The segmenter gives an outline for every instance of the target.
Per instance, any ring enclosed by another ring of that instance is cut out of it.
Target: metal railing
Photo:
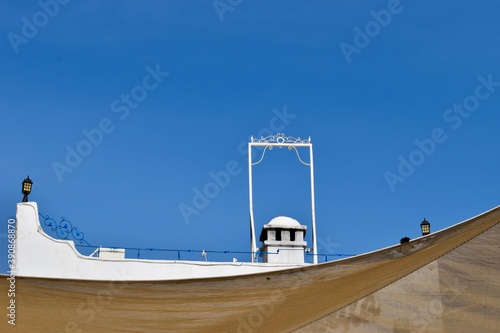
[[[62,219],[58,222],[53,218],[48,215],[43,215],[39,213],[40,218],[43,220],[44,225],[50,228],[50,231],[54,232],[59,239],[68,240],[72,240],[80,244],[80,245],[85,244],[91,246],[84,238],[85,237],[84,233],[80,232],[77,228],[73,226],[71,222],[63,217],[60,218]]]
[[[145,256],[156,254],[173,254],[168,260],[172,260],[173,256],[177,260],[193,260],[194,256],[198,254],[208,262],[208,255],[213,255],[217,258],[229,255],[250,255],[254,258],[259,258],[263,255],[275,255],[279,253],[279,249],[277,252],[266,252],[258,251],[254,252],[246,251],[222,250],[173,249],[159,248],[119,247],[121,246],[106,246],[106,248],[115,249],[123,249],[129,252],[136,252],[136,259],[149,259],[144,257]],[[75,246],[90,250],[82,252],[89,252],[88,256],[99,256],[102,246],[91,245],[85,238],[84,233],[79,231],[77,227],[74,227],[70,221],[63,217],[58,222],[53,218],[47,215],[38,214],[46,227],[55,234],[56,238],[66,240],[71,240],[75,242]],[[334,254],[330,253],[316,254],[311,253],[308,249],[304,250],[306,262],[327,262],[333,260],[328,258],[338,258],[354,256],[356,254]],[[238,261],[237,258],[233,258],[233,261]],[[313,260],[316,255],[317,260]]]

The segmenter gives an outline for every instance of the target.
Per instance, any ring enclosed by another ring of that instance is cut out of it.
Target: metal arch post
[[[315,209],[314,182],[314,171],[313,156],[313,152],[312,143],[309,148],[310,148],[310,171],[311,193],[311,207],[312,221],[312,225],[313,259],[313,263],[316,264],[318,263],[317,252],[316,225]]]
[[[253,190],[252,167],[258,164],[263,160],[265,152],[267,148],[271,149],[276,146],[280,148],[287,147],[290,149],[295,149],[299,161],[303,164],[310,167],[311,194],[312,240],[313,260],[314,264],[318,263],[316,228],[314,182],[314,175],[313,152],[311,139],[305,140],[286,136],[282,133],[278,133],[274,135],[257,139],[252,136],[250,141],[248,144],[248,157],[249,179],[249,205],[251,237],[251,262],[255,262],[257,251],[255,229],[253,209]],[[296,147],[308,147],[310,151],[310,162],[309,164],[302,161]],[[253,164],[252,155],[252,146],[257,146],[264,147],[263,153],[259,161]]]
[[[253,137],[252,135],[251,140],[248,144],[248,157],[249,179],[249,212],[250,216],[251,248],[251,263],[255,262],[257,249],[256,246],[256,240],[254,220],[253,207],[253,191],[252,168],[252,145]]]

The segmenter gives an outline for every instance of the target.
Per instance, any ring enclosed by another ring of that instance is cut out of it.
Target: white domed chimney
[[[270,263],[299,264],[304,263],[304,252],[307,244],[304,240],[307,227],[305,225],[301,225],[298,221],[292,218],[283,216],[278,216],[280,217],[273,218],[268,224],[264,225],[260,236],[260,240],[262,243],[261,251],[265,253],[262,254],[263,262]]]

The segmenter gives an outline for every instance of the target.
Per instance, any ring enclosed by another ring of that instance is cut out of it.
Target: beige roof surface
[[[5,317],[0,322],[0,332],[217,332],[270,333],[289,332],[500,332],[500,207],[458,225],[414,241],[379,251],[339,261],[285,271],[232,278],[150,282],[110,282],[25,278],[16,278],[16,327],[9,326]],[[7,280],[2,275],[0,285],[0,304],[7,304]]]

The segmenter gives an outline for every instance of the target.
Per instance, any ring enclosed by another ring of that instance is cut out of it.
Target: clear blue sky
[[[7,219],[15,214],[16,204],[22,199],[21,182],[28,174],[34,182],[30,200],[38,202],[40,212],[57,218],[64,216],[85,233],[85,240],[95,245],[210,250],[249,250],[247,157],[241,145],[250,138],[274,129],[292,136],[311,137],[314,145],[319,253],[361,253],[398,243],[402,236],[419,237],[419,224],[425,216],[435,232],[500,204],[499,168],[500,126],[500,4],[496,1],[314,1],[152,1],[5,1],[1,3],[0,138],[1,143],[0,240],[0,266],[5,272]],[[274,149],[254,171],[255,210],[257,229],[277,215],[292,216],[310,227],[308,169],[298,163],[292,151]],[[233,175],[197,213],[183,217],[179,207],[192,206],[196,191],[203,188],[230,165]]]

